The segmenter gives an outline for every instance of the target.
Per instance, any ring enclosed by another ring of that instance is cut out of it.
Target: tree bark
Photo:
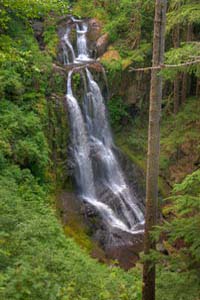
[[[174,81],[174,114],[177,114],[179,109],[180,95],[180,74],[178,73]],[[174,48],[178,48],[180,45],[180,27],[181,26],[177,25],[174,30],[173,33],[173,42]]]
[[[200,95],[200,78],[197,78],[196,89],[196,97],[199,97]]]
[[[152,69],[151,78],[150,103],[149,118],[148,145],[147,171],[146,184],[146,207],[145,226],[144,249],[144,254],[148,255],[151,249],[155,249],[155,242],[151,241],[150,232],[157,223],[158,193],[159,158],[160,146],[160,122],[161,110],[162,88],[162,78],[159,74],[159,69],[154,69]],[[163,64],[165,39],[164,38],[165,33],[166,13],[167,0],[156,0],[155,7],[154,29],[153,48],[153,67]],[[142,300],[155,300],[155,277],[156,271],[155,264],[149,259],[145,259],[143,270],[143,283]]]

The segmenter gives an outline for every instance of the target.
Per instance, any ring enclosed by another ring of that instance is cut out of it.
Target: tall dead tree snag
[[[174,81],[174,113],[177,114],[179,109],[180,95],[180,74],[178,73]],[[174,48],[178,48],[180,45],[180,28],[179,24],[174,28],[173,35],[173,42]]]
[[[161,111],[162,89],[162,78],[159,73],[161,69],[159,66],[163,64],[164,57],[165,33],[166,14],[167,0],[156,0],[155,5],[154,31],[153,46],[153,59],[152,63],[153,67],[151,73],[150,107],[149,112],[149,121],[148,144],[147,174],[146,181],[146,207],[145,226],[144,249],[144,254],[148,255],[151,249],[155,249],[155,243],[151,240],[150,233],[153,228],[156,224],[157,220],[158,194],[159,157],[160,147],[160,121]],[[143,271],[143,300],[155,300],[155,265],[149,260],[145,260]]]

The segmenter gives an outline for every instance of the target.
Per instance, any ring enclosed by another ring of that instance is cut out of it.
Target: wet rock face
[[[57,28],[58,35],[60,38],[61,39],[64,34],[65,34],[67,26],[74,27],[76,26],[74,25],[72,20],[71,20],[70,16],[66,16],[66,17],[61,18],[58,25],[58,30]]]
[[[97,229],[94,235],[94,239],[99,243],[105,252],[105,257],[109,260],[107,261],[114,260],[118,260],[119,266],[126,270],[130,269],[135,265],[139,258],[139,254],[143,249],[143,233],[138,233],[133,235],[115,228],[111,233],[102,226]]]
[[[132,163],[117,147],[115,150],[115,154],[117,157],[119,161],[121,166],[125,172],[128,185],[133,193],[135,194],[138,199],[138,204],[143,212],[145,208],[145,175],[141,169],[137,166]]]
[[[109,37],[108,33],[106,33],[104,34],[98,38],[98,40],[96,42],[97,56],[99,57],[103,55],[106,51],[109,44]]]
[[[110,261],[117,260],[120,267],[126,270],[130,269],[135,265],[139,258],[139,254],[143,249],[143,234],[138,232],[134,235],[123,231],[117,228],[112,228],[112,230],[108,230],[107,226],[103,222],[103,221],[94,207],[86,205],[82,206],[82,212],[86,220],[87,225],[90,227],[90,231],[92,235],[92,239],[103,249],[105,257],[108,262]],[[138,225],[138,230],[142,229],[141,225]],[[97,255],[96,258],[100,258]]]
[[[105,250],[106,256],[109,259],[116,259],[118,262],[120,267],[121,267],[126,270],[128,270],[133,267],[134,267],[139,258],[139,254],[143,249],[143,235],[141,234],[136,234],[133,236],[126,237],[124,233],[121,233],[121,237],[118,233],[119,239],[120,242],[121,240],[121,244],[115,245],[108,245]],[[127,241],[123,244],[122,242],[123,240]]]
[[[88,26],[89,26],[87,35],[88,43],[89,48],[91,48],[95,53],[97,58],[103,55],[107,50],[109,43],[109,34],[107,33],[102,34],[102,25],[100,21],[96,19],[90,19],[88,22]]]
[[[63,191],[58,198],[58,203],[57,203],[61,218],[64,225],[74,223],[74,221],[81,223],[79,226],[85,226],[88,228],[92,238],[95,244],[99,245],[101,247],[93,249],[91,254],[93,258],[100,260],[98,261],[109,263],[110,261],[117,260],[119,264],[119,266],[126,270],[131,269],[139,259],[139,254],[143,248],[143,234],[137,234],[133,235],[116,229],[109,232],[95,208],[87,203],[82,202],[76,197],[74,193],[68,192]]]
[[[32,26],[34,33],[35,37],[37,40],[41,50],[43,50],[45,46],[44,43],[43,37],[44,27],[44,22],[35,20],[32,24]]]
[[[134,80],[131,80],[131,78],[129,83],[128,81],[128,87],[126,82],[124,82],[121,88],[123,93],[124,90],[124,94],[126,101],[129,104],[139,105],[141,99],[145,99],[148,97],[149,93],[149,87],[147,83],[148,82],[150,82],[149,74],[135,74],[135,76]],[[125,89],[124,89],[125,85],[126,87]]]
[[[87,37],[90,42],[96,42],[101,35],[102,27],[102,25],[100,21],[96,19],[90,19],[88,22],[88,26],[89,26],[88,30]]]
[[[136,104],[138,101],[138,96],[136,92],[136,87],[137,86],[133,85],[129,87],[127,91],[127,103],[132,104]],[[140,98],[140,93],[139,96]]]
[[[34,21],[34,24],[33,22],[32,27],[36,36],[41,36],[43,33],[44,27],[44,23],[41,21]]]
[[[57,61],[62,67],[64,63],[63,58],[63,45],[62,38],[66,32],[66,28],[69,27],[70,27],[71,31],[70,32],[70,40],[74,46],[76,42],[75,39],[75,26],[76,26],[71,19],[71,18],[72,17],[68,16],[60,19],[57,30],[57,33],[59,37],[59,41],[60,41],[58,46],[57,53]]]

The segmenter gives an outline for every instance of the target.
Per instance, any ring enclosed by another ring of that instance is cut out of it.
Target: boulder
[[[37,21],[37,20],[33,22],[32,27],[34,31],[34,33],[36,37],[37,38],[42,36],[44,28],[44,23],[41,21]]]
[[[39,46],[41,50],[44,50],[45,46],[44,39],[43,39],[44,23],[41,21],[35,20],[34,22],[33,20],[32,26],[34,33],[36,39],[37,39]]]
[[[143,249],[143,234],[137,234],[131,235],[127,233],[118,231],[113,238],[114,242],[113,246],[112,244],[107,242],[105,249],[105,252],[106,256],[109,260],[111,259],[115,259],[117,260],[120,267],[126,270],[128,270],[133,267],[134,267],[139,258],[139,254]],[[112,240],[112,237],[109,237],[109,240]]]
[[[98,38],[97,42],[96,43],[97,55],[98,57],[103,55],[106,51],[109,44],[109,35],[110,34],[106,33],[104,34]]]
[[[126,96],[126,102],[130,104],[136,104],[138,100],[138,96],[139,96],[140,98],[140,94],[138,95],[137,94],[136,90],[137,92],[137,90],[135,85],[133,85],[129,87],[127,91],[127,96],[126,94],[127,98]]]
[[[114,60],[120,60],[120,55],[118,51],[113,49],[110,49],[104,53],[102,57],[101,55],[101,61],[108,62],[108,63]]]
[[[102,26],[101,22],[97,19],[93,19],[95,18],[91,19],[90,19],[88,23],[88,30],[87,37],[89,42],[93,42],[97,41],[100,36],[101,36]]]

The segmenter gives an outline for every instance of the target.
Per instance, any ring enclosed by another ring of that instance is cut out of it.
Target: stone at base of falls
[[[87,220],[86,221],[88,225],[91,229],[91,233],[94,241],[96,241],[104,251],[104,262],[106,258],[107,263],[111,262],[112,263],[114,259],[120,267],[126,270],[128,270],[133,267],[134,267],[136,263],[139,259],[139,254],[143,249],[143,235],[142,231],[134,234],[129,233],[121,230],[117,228],[113,228],[110,232],[103,222],[96,209],[88,204],[82,206],[82,213],[86,216]],[[92,256],[102,261],[102,256],[98,257],[98,253],[91,253]],[[138,225],[137,231],[144,229],[142,225]]]
[[[133,234],[135,235],[117,229],[111,233],[108,232],[101,229],[99,229],[96,233],[96,234],[95,238],[102,243],[104,243],[103,250],[104,248],[105,255],[108,260],[116,260],[120,267],[121,267],[126,270],[130,269],[130,268],[134,267],[139,258],[139,254],[143,249],[143,234],[141,233]]]
[[[128,270],[136,265],[136,263],[139,259],[139,253],[144,250],[143,249],[143,236],[142,234],[139,234],[132,236],[132,241],[128,244],[111,246],[106,248],[106,250],[105,248],[106,258],[111,259],[115,259],[117,260],[120,267],[126,270]]]
[[[139,254],[143,248],[143,235],[140,233],[133,235],[129,233],[118,230],[120,229],[115,229],[111,234],[102,222],[97,210],[93,207],[87,203],[82,202],[76,197],[74,193],[62,191],[57,198],[57,206],[60,212],[60,213],[64,227],[68,224],[71,224],[73,231],[75,225],[75,228],[86,228],[89,234],[91,239],[91,243],[94,243],[94,247],[91,251],[91,256],[100,261],[108,264],[114,260],[118,261],[119,266],[127,270],[134,266],[139,258]]]

